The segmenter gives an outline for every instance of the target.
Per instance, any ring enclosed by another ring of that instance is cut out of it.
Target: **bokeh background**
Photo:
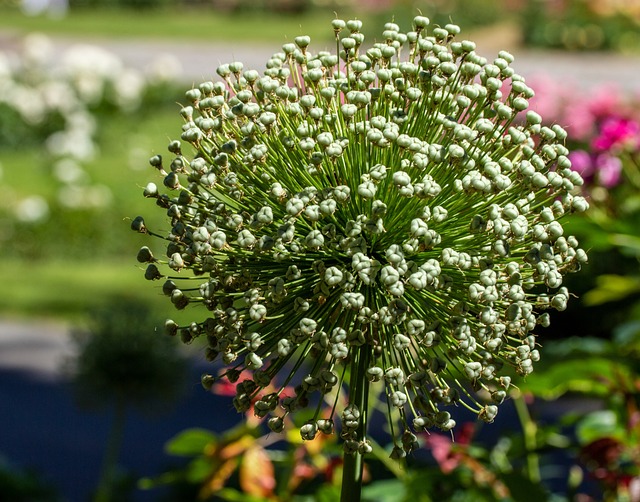
[[[169,441],[184,430],[199,428],[220,435],[242,420],[222,389],[212,396],[201,388],[199,375],[207,366],[198,347],[179,348],[154,332],[172,308],[158,287],[150,287],[135,256],[144,239],[130,230],[130,220],[139,214],[162,222],[141,190],[155,176],[147,161],[180,134],[180,104],[187,88],[214,77],[217,65],[237,60],[260,71],[271,54],[300,34],[310,34],[315,51],[333,47],[332,18],[361,19],[371,40],[390,19],[407,29],[417,12],[430,17],[432,24],[455,22],[489,60],[502,48],[516,55],[514,67],[538,93],[531,103],[547,122],[567,127],[574,167],[583,173],[592,209],[571,228],[591,251],[588,269],[570,279],[577,297],[541,336],[545,366],[524,385],[497,431],[477,431],[478,447],[464,431],[455,449],[428,438],[431,453],[414,461],[435,500],[498,500],[510,473],[526,471],[525,490],[513,500],[640,500],[639,357],[640,353],[640,221],[640,0],[85,0],[3,0],[0,11],[0,501],[63,500],[275,500],[268,489],[242,479],[233,469],[210,491],[201,491],[228,452],[220,447],[211,454],[214,435],[186,436],[192,447]],[[312,501],[331,481],[326,464],[307,448],[303,453],[312,469],[300,478],[293,493]],[[412,480],[382,466],[376,476],[390,482],[368,492],[372,500],[402,500],[412,494]],[[117,479],[117,490],[100,499],[104,478]],[[238,453],[259,464],[265,459],[238,445]],[[193,458],[200,459],[200,471],[191,471]]]

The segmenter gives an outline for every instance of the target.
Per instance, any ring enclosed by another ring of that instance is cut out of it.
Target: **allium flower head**
[[[201,336],[208,338],[208,357],[221,360],[231,381],[246,369],[254,375],[237,386],[236,409],[246,412],[255,397],[254,413],[270,417],[270,428],[281,431],[285,417],[305,408],[311,409],[300,432],[305,439],[334,431],[333,416],[339,416],[346,451],[369,451],[365,433],[370,394],[379,388],[386,398],[396,458],[416,447],[416,432],[434,427],[450,431],[454,426],[453,405],[463,405],[487,422],[493,421],[510,385],[510,374],[528,375],[539,357],[533,329],[549,324],[548,309],[564,310],[570,293],[562,286],[564,274],[578,270],[587,257],[573,237],[563,235],[562,217],[588,208],[585,199],[570,192],[583,181],[568,161],[562,127],[542,127],[540,115],[530,111],[523,126],[514,122],[517,113],[526,110],[533,92],[510,66],[514,57],[504,51],[491,63],[477,54],[472,41],[454,41],[460,29],[454,25],[430,28],[428,19],[419,15],[408,34],[389,22],[380,41],[365,50],[361,21],[333,21],[338,53],[311,52],[309,37],[298,37],[272,57],[262,74],[237,62],[218,67],[219,81],[206,81],[186,93],[181,140],[170,142],[171,161],[155,156],[149,162],[162,174],[165,195],[151,182],[143,192],[165,210],[172,224],[166,234],[147,228],[141,216],[132,221],[132,229],[164,239],[167,256],[155,257],[147,246],[139,250],[138,261],[147,263],[146,278],[164,280],[163,291],[178,309],[201,304],[190,325],[167,322],[168,333],[179,333],[185,341]],[[262,390],[277,380],[279,390],[265,395]],[[340,392],[346,399],[346,406],[337,410]],[[286,386],[295,386],[295,395],[284,395]],[[501,94],[504,81],[510,81],[508,95]],[[326,401],[331,411],[323,416]]]

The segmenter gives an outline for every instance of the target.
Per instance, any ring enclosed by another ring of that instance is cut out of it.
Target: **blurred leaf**
[[[626,248],[633,252],[636,255],[640,255],[640,236],[633,235],[629,234],[623,234],[613,233],[609,235],[609,239],[613,244],[617,246]]]
[[[179,456],[193,456],[202,455],[206,448],[211,445],[216,445],[218,440],[215,434],[207,430],[198,428],[193,428],[181,432],[167,443],[165,449],[169,454]]]
[[[334,502],[340,499],[340,486],[327,484],[320,487],[313,496],[303,497],[294,497],[294,502]]]
[[[615,412],[611,410],[600,410],[587,414],[584,419],[579,422],[576,428],[576,434],[580,444],[588,444],[598,439],[608,437],[612,437],[624,441],[626,433],[624,429],[618,422],[617,416]]]
[[[248,495],[238,490],[231,488],[224,488],[215,493],[216,499],[220,499],[231,502],[264,502],[265,499]]]
[[[560,340],[554,341],[544,346],[545,357],[544,362],[549,362],[554,363],[557,361],[563,361],[567,358],[574,358],[586,356],[604,356],[613,352],[609,341],[598,338],[573,336]]]
[[[209,458],[200,456],[194,459],[189,463],[186,469],[186,478],[189,483],[197,485],[203,483],[211,474],[213,468],[214,470],[214,464]]]
[[[599,223],[587,218],[574,218],[567,222],[565,230],[568,233],[575,234],[581,236],[581,244],[587,249],[604,251],[612,249],[613,245],[608,238],[608,232],[603,228],[609,228],[611,221],[604,213],[598,214],[590,207],[590,216],[596,220],[600,219]]]
[[[254,443],[256,439],[250,434],[244,433],[239,436],[231,435],[231,438],[224,443],[215,453],[216,456],[221,459],[230,459],[244,454]]]
[[[549,495],[540,483],[533,482],[527,477],[515,471],[514,472],[504,473],[500,475],[500,478],[504,484],[508,487],[512,500],[520,502],[541,502],[549,500]]]
[[[608,274],[599,276],[596,280],[597,286],[592,290],[586,293],[584,297],[584,303],[588,306],[594,306],[609,302],[621,300],[632,294],[640,293],[640,277],[635,276],[624,276]]]
[[[275,470],[272,462],[264,448],[255,442],[245,451],[240,468],[240,485],[242,489],[246,494],[258,497],[272,498],[276,484],[275,477]]]
[[[200,497],[205,500],[213,495],[219,494],[219,492],[223,489],[226,482],[238,466],[238,459],[231,459],[215,465],[215,469],[211,476],[202,487],[200,491]],[[213,462],[209,465],[213,467]]]
[[[405,500],[405,488],[403,482],[397,479],[388,479],[390,480],[385,480],[374,482],[364,487],[362,491],[362,496],[365,501],[375,502],[384,500],[386,502],[401,502]]]
[[[547,400],[553,400],[570,391],[602,396],[606,396],[611,392],[603,379],[613,378],[616,370],[616,363],[608,359],[594,357],[590,357],[586,362],[584,358],[572,360],[567,360],[561,363],[551,365],[542,371],[538,371],[528,376],[526,380],[519,385],[521,390],[530,392],[537,396]]]
[[[622,346],[632,346],[640,342],[640,320],[631,320],[616,327],[613,333],[613,340],[615,344]]]

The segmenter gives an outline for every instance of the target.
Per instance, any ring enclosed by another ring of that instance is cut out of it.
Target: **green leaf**
[[[625,440],[625,429],[618,423],[618,418],[615,412],[611,410],[600,410],[589,413],[578,424],[576,428],[576,434],[580,444],[588,444],[598,439],[609,437],[615,438],[621,440]]]
[[[200,484],[202,483],[211,476],[214,465],[210,459],[206,457],[197,457],[189,463],[186,469],[186,479],[193,484]]]
[[[215,445],[217,442],[217,436],[213,433],[205,429],[193,428],[181,432],[167,443],[165,447],[166,452],[172,455],[181,456],[194,456],[201,455],[208,445]]]
[[[631,320],[616,327],[613,333],[613,340],[615,344],[624,347],[632,347],[636,345],[640,342],[640,320]]]
[[[549,500],[549,495],[540,483],[536,483],[532,481],[527,477],[517,472],[503,473],[500,476],[501,481],[507,486],[510,492],[512,500],[520,502],[543,502]]]
[[[221,499],[226,501],[233,502],[264,502],[269,499],[266,499],[246,494],[242,492],[232,488],[225,487],[217,492],[215,495]]]
[[[315,494],[311,500],[314,502],[334,502],[340,499],[340,487],[335,485],[323,485]]]
[[[585,305],[590,306],[600,305],[606,303],[623,299],[633,294],[640,292],[640,277],[634,276],[622,276],[610,274],[606,274],[597,277],[596,281],[597,287],[586,293],[584,297],[584,301]]]
[[[527,376],[526,380],[519,385],[521,389],[547,400],[553,400],[570,391],[600,396],[609,396],[609,389],[602,379],[613,378],[616,368],[615,362],[605,358],[590,357],[587,365],[584,358],[561,362]]]
[[[610,234],[609,237],[610,242],[616,246],[620,247],[625,248],[634,255],[640,255],[640,237],[635,235],[625,234]]]
[[[363,488],[362,495],[364,500],[370,502],[374,502],[382,500],[386,502],[403,502],[405,495],[405,488],[402,482],[396,479],[391,479],[374,482]]]
[[[545,356],[543,361],[546,363],[550,361],[552,365],[558,362],[563,362],[568,358],[584,358],[584,356],[606,356],[614,352],[609,341],[593,337],[582,337],[574,336],[565,339],[552,342],[544,345],[544,350]]]

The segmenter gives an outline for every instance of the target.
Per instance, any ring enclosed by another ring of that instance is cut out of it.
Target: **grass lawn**
[[[111,296],[127,295],[154,303],[173,314],[173,308],[160,291],[161,284],[150,284],[143,277],[143,268],[135,259],[139,246],[148,245],[162,252],[160,243],[136,234],[129,229],[129,219],[143,213],[148,221],[164,228],[166,217],[152,202],[142,196],[142,189],[148,181],[162,182],[155,170],[148,165],[148,158],[155,153],[165,153],[169,139],[180,135],[181,120],[173,95],[168,105],[133,115],[108,115],[100,121],[99,143],[101,154],[84,168],[92,182],[109,186],[113,195],[112,204],[106,208],[92,211],[60,210],[41,224],[13,229],[2,217],[3,210],[10,210],[15,201],[32,194],[39,194],[54,205],[60,184],[53,176],[46,156],[37,147],[3,151],[2,155],[4,200],[0,202],[0,275],[11,293],[0,302],[0,314],[34,317],[51,316],[62,318],[75,318]]]
[[[1,313],[12,315],[40,317],[76,318],[111,297],[128,296],[158,304],[163,300],[164,306],[169,307],[168,300],[161,298],[161,291],[155,291],[142,277],[143,272],[136,269],[135,259],[129,262],[122,260],[114,261],[88,262],[51,260],[33,262],[17,259],[7,259],[0,262],[0,273],[11,292],[3,301]]]
[[[68,321],[76,321],[86,316],[93,308],[98,307],[115,298],[127,298],[148,304],[154,311],[160,313],[160,318],[170,318],[179,323],[191,322],[193,310],[177,311],[171,304],[168,298],[161,293],[162,281],[150,283],[143,278],[144,266],[139,266],[134,257],[130,260],[116,259],[96,261],[72,261],[50,260],[33,262],[17,259],[1,260],[0,265],[0,275],[5,286],[11,293],[4,298],[0,310],[0,315],[22,318],[53,318]],[[202,311],[194,317],[203,318]]]
[[[235,14],[217,12],[211,9],[194,9],[134,11],[116,10],[81,9],[70,11],[65,17],[58,19],[44,15],[26,16],[18,8],[0,8],[0,30],[9,30],[13,32],[26,33],[35,31],[51,35],[64,35],[98,37],[103,36],[129,38],[161,38],[171,40],[218,41],[237,41],[241,43],[249,43],[259,41],[282,42],[285,35],[291,38],[303,34],[311,36],[315,41],[326,41],[332,38],[330,20],[336,16],[330,11],[313,11],[300,15],[278,15],[266,12]]]

